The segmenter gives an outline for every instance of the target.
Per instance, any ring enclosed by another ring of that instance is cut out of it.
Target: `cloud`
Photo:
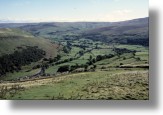
[[[106,13],[102,13],[89,16],[88,15],[86,16],[71,16],[67,17],[61,16],[46,16],[41,18],[37,17],[39,18],[33,17],[28,17],[28,16],[23,18],[19,17],[12,17],[12,18],[10,17],[7,19],[12,20],[13,20],[17,22],[56,22],[54,21],[61,22],[68,22],[85,21],[93,21],[104,22],[102,21],[107,22],[111,22],[122,21],[136,18],[133,14],[132,12],[134,11],[127,9],[122,9],[120,10],[115,10],[111,12]]]
[[[23,6],[30,5],[32,3],[29,1],[24,1],[22,2],[18,2],[13,4],[13,6],[19,7],[17,6]]]
[[[119,2],[121,0],[112,0],[115,2]]]
[[[122,9],[120,10],[116,10],[106,14],[104,14],[101,16],[99,17],[101,17],[100,20],[103,21],[108,21],[112,22],[121,21],[128,20],[136,18],[137,17],[134,17],[132,13],[134,11],[126,9]]]
[[[127,14],[132,13],[132,11],[130,10],[123,9],[125,10],[117,10],[113,12],[116,14]]]

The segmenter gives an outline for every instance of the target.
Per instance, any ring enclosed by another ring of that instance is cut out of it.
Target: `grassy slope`
[[[138,65],[147,64],[148,62],[148,49],[149,48],[138,45],[114,45],[114,47],[119,48],[125,48],[131,50],[136,50],[137,52],[134,58],[132,54],[133,53],[130,53],[124,54],[119,57],[116,56],[110,59],[105,59],[101,61],[96,62],[95,65],[97,65],[97,68],[100,69],[102,67],[110,68],[111,67],[119,66],[121,62],[124,65],[128,64],[133,65]],[[46,73],[55,74],[59,66],[66,65],[73,65],[80,64],[78,65],[85,64],[87,62],[90,57],[91,54],[94,59],[97,55],[103,55],[114,54],[114,51],[112,51],[112,45],[108,45],[104,44],[101,45],[101,42],[100,42],[89,40],[89,42],[93,43],[93,45],[89,45],[87,41],[86,43],[80,42],[84,40],[85,39],[82,39],[78,40],[73,40],[73,44],[77,44],[80,45],[84,44],[89,46],[91,48],[86,48],[86,50],[88,49],[95,48],[96,45],[94,44],[99,43],[98,48],[105,48],[103,49],[94,49],[90,52],[85,53],[85,54],[78,59],[55,66],[50,66],[46,71]],[[61,60],[72,58],[76,55],[75,54],[81,50],[83,50],[82,48],[76,47],[73,46],[71,50],[68,54],[63,54]],[[136,60],[136,58],[140,58],[142,60]]]
[[[21,30],[19,29],[0,29],[0,56],[1,56],[5,54],[10,54],[17,50],[19,51],[18,47],[21,47],[26,48],[26,46],[37,46],[41,49],[45,51],[46,51],[46,58],[54,57],[58,54],[58,50],[62,48],[57,45],[58,44],[51,43],[51,41],[47,39],[39,38],[35,37],[29,33]],[[25,71],[30,70],[31,70],[33,66],[38,64],[39,63],[41,64],[41,62],[36,62],[37,63],[32,63],[29,65],[23,67],[21,71],[12,73],[8,73],[4,76],[6,77],[1,78],[1,80],[10,80],[15,79],[21,77],[32,75],[36,73],[37,73],[38,69],[27,72]]]
[[[79,74],[65,75],[60,77],[54,78],[50,78],[41,80],[31,81],[21,83],[19,84],[26,88],[25,89],[24,91],[17,92],[16,94],[11,96],[7,96],[8,99],[148,99],[148,71],[140,71],[142,70],[137,71],[135,70],[130,72],[122,70],[118,71],[117,70],[115,71],[99,72],[77,73]],[[12,84],[8,84],[8,86],[10,85]]]
[[[37,38],[30,34],[26,32],[19,29],[0,29],[0,56],[5,54],[9,54],[15,52],[13,51],[17,50],[17,47],[32,46],[37,46],[45,51],[46,51],[47,54],[46,57],[52,57],[56,56],[58,48],[58,45],[54,44],[52,44],[49,40],[41,38]]]
[[[64,75],[60,77],[54,78],[50,78],[42,80],[38,80],[29,82],[23,82],[21,85],[26,88],[24,91],[19,92],[12,96],[6,97],[9,99],[148,99],[148,74],[147,70],[140,69],[131,68],[133,69],[116,69],[118,68],[111,69],[108,67],[113,66],[119,66],[121,62],[125,65],[129,64],[134,65],[138,65],[143,64],[148,62],[148,48],[143,47],[139,45],[115,45],[115,47],[122,48],[126,48],[132,50],[137,50],[136,57],[141,58],[141,61],[138,61],[134,58],[130,56],[132,54],[125,54],[120,57],[116,56],[110,59],[106,59],[95,63],[97,66],[96,72],[79,73],[70,75]],[[71,61],[57,66],[66,65],[75,65],[76,63],[81,64],[86,62],[90,55],[96,56],[97,55],[114,53],[108,49],[99,49],[101,50],[94,49],[91,53],[87,53],[79,59]],[[49,38],[54,38],[59,40],[58,36],[62,38],[65,33],[68,34],[73,34],[73,30],[68,32],[66,28],[70,28],[67,26],[61,27],[60,30],[64,30],[64,32],[57,32],[60,35],[48,35],[49,32],[55,32],[58,30],[53,27],[46,28],[42,29],[42,28],[34,32],[40,32],[40,36],[43,36]],[[81,48],[73,47],[71,52],[67,55],[63,55],[61,59],[66,59],[74,56],[78,51],[82,50]],[[146,32],[147,28],[141,30],[139,29],[125,31],[124,33],[136,33],[140,34]],[[56,66],[52,66],[46,70],[46,73],[50,73],[52,74],[56,72],[58,67]],[[116,33],[117,29],[115,28],[115,32],[109,33],[101,28],[101,33],[108,36],[113,33]],[[107,67],[105,70],[101,71],[102,65]],[[108,46],[103,45],[99,45],[99,47],[108,48]],[[96,29],[93,31],[89,31],[91,34],[98,31]],[[74,44],[79,44],[78,41],[74,41],[73,40]],[[90,41],[94,43],[93,47],[95,47],[95,41]],[[86,31],[86,28],[84,28],[80,30]],[[127,58],[124,61],[123,57]],[[103,29],[109,29],[108,27]]]

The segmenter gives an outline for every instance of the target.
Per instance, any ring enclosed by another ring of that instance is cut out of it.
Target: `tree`
[[[103,59],[104,58],[100,55],[99,54],[96,58],[96,61],[99,61]]]
[[[61,56],[59,55],[57,55],[56,59],[59,60],[61,59]]]
[[[93,65],[93,67],[95,70],[97,66],[95,65]]]
[[[31,69],[36,69],[41,67],[39,64],[35,66]]]
[[[88,71],[88,65],[86,65],[88,64],[84,65],[84,71]]]
[[[90,55],[89,60],[92,60],[92,55]]]
[[[141,61],[141,59],[142,58],[138,57],[134,59],[136,59],[136,61]]]
[[[84,53],[82,50],[78,52],[81,57]]]
[[[106,69],[106,67],[102,66],[101,69]]]
[[[60,67],[59,68],[57,72],[65,72],[71,70],[70,66],[69,65],[65,65]]]
[[[94,57],[92,61],[94,64],[96,61],[96,59]]]
[[[75,66],[78,67],[79,65],[77,62]]]
[[[67,46],[71,46],[71,44],[68,40],[67,42]]]
[[[93,64],[92,60],[90,60],[86,63],[89,65],[92,65]]]
[[[67,47],[65,45],[63,48],[64,53],[69,53],[69,51]]]
[[[123,60],[126,60],[126,57],[123,57]]]
[[[43,61],[48,61],[48,59],[46,58],[44,58]]]
[[[49,63],[53,63],[55,61],[51,58],[49,58]]]
[[[96,45],[95,49],[98,49],[98,43],[96,43]]]
[[[45,67],[42,67],[41,70],[41,74],[45,74]]]
[[[49,68],[49,65],[48,64],[45,64],[41,67],[47,68],[45,69]]]
[[[123,65],[123,63],[120,63],[120,65]]]
[[[20,71],[22,66],[30,64],[32,62],[36,62],[40,60],[44,57],[45,51],[41,50],[43,49],[38,49],[38,47],[31,47],[29,46],[25,49],[20,50],[22,51],[14,51],[14,53],[12,54],[7,55],[9,54],[7,54],[0,57],[0,69],[1,71],[0,76],[3,75],[4,75],[8,72],[12,72],[16,71],[16,72]]]

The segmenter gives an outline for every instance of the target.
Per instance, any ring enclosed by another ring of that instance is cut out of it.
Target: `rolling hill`
[[[100,41],[104,41],[112,44],[113,43],[128,44],[135,45],[139,45],[148,46],[149,39],[149,35],[148,30],[149,32],[148,22],[148,18],[143,18],[141,19],[137,19],[128,21],[113,23],[110,25],[106,27],[103,27],[90,30],[86,31],[82,33],[82,36],[88,39],[96,40]]]
[[[51,41],[46,39],[40,38],[35,37],[31,34],[22,30],[18,29],[4,28],[6,29],[0,29],[0,56],[7,54],[10,54],[17,50],[20,50],[22,48],[26,48],[28,46],[36,46],[41,49],[45,51],[46,52],[46,56],[47,58],[54,57],[58,54],[57,53],[59,46],[57,44],[51,43]]]
[[[65,38],[65,36],[71,38],[75,36],[83,37],[89,39],[101,41],[104,41],[110,43],[117,43],[128,44],[139,45],[148,46],[148,37],[149,39],[148,32],[148,27],[149,19],[147,16],[146,18],[142,18],[124,21],[118,22],[60,22],[32,23],[4,23],[0,24],[0,28],[19,28],[32,34],[32,35],[41,37],[48,38],[56,40],[60,39],[60,40]]]
[[[108,22],[59,22],[37,23],[6,23],[0,24],[0,95],[0,99],[71,99],[89,99],[126,100],[149,100],[149,79],[148,75],[149,67],[149,49],[148,45],[149,41],[148,30],[148,18],[138,19],[114,23]]]
[[[148,32],[148,26],[149,18],[147,17],[145,18],[143,18],[126,21],[118,22],[57,22],[32,24],[21,26],[20,28],[31,33],[35,36],[39,36],[52,39],[63,39],[66,37],[65,36],[69,38],[73,38],[74,36],[78,36],[84,38],[93,40],[104,41],[110,43],[117,43],[126,44],[139,45],[148,46],[148,37],[149,39]]]
[[[133,60],[131,61],[138,60],[143,61],[143,63],[148,63],[148,46],[149,42],[148,29],[148,18],[143,18],[137,19],[127,21],[110,23],[112,22],[58,22],[36,23],[6,23],[0,24],[0,57],[6,54],[13,54],[8,57],[6,63],[13,57],[22,57],[22,65],[31,64],[29,67],[25,68],[24,71],[20,71],[24,74],[16,75],[19,73],[16,73],[14,77],[18,78],[27,75],[23,73],[25,73],[30,70],[42,67],[43,65],[47,65],[46,70],[47,74],[55,74],[60,67],[64,65],[83,65],[92,64],[88,62],[91,54],[95,59],[99,55],[105,55],[112,54],[116,53],[115,48],[119,49],[118,52],[129,51],[131,52],[136,51],[133,55]],[[5,71],[11,71],[14,67],[12,63],[16,61],[14,59],[10,64]],[[114,65],[114,67],[119,67],[120,64],[123,65],[122,61]],[[44,61],[39,61],[39,63],[34,63],[32,65],[31,62],[37,62],[43,58],[44,57]],[[29,47],[38,47],[30,50],[33,50],[29,52]],[[7,64],[3,63],[4,56],[1,60],[3,66]],[[20,54],[14,51],[24,51]],[[96,64],[101,68],[103,68],[103,66]],[[26,56],[17,56],[22,54]],[[57,58],[53,58],[58,54]],[[126,61],[126,57],[122,57]],[[63,45],[63,50],[60,50]],[[23,52],[28,52],[28,55]],[[19,69],[19,65],[18,67],[15,70]],[[44,50],[46,52],[44,56]],[[33,53],[37,51],[37,54]],[[55,44],[58,42],[59,45]],[[129,62],[125,64],[130,64]]]
[[[41,60],[45,58],[47,59],[56,57],[58,53],[58,52],[61,48],[62,47],[55,43],[52,43],[50,40],[39,37],[36,37],[29,33],[19,29],[9,28],[2,28],[4,29],[0,29],[0,77],[4,77],[9,76],[7,77],[12,78],[10,74],[11,72],[13,76],[15,73],[18,78],[20,73],[20,75],[27,75],[36,74],[38,70],[35,68],[34,70],[34,66],[40,64],[39,67],[39,69],[41,64],[42,64]]]

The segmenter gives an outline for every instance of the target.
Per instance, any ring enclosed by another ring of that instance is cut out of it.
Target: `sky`
[[[0,20],[11,20],[17,22],[79,22],[83,21],[90,22],[114,22],[128,20],[139,18],[148,17],[148,0],[0,0]]]

